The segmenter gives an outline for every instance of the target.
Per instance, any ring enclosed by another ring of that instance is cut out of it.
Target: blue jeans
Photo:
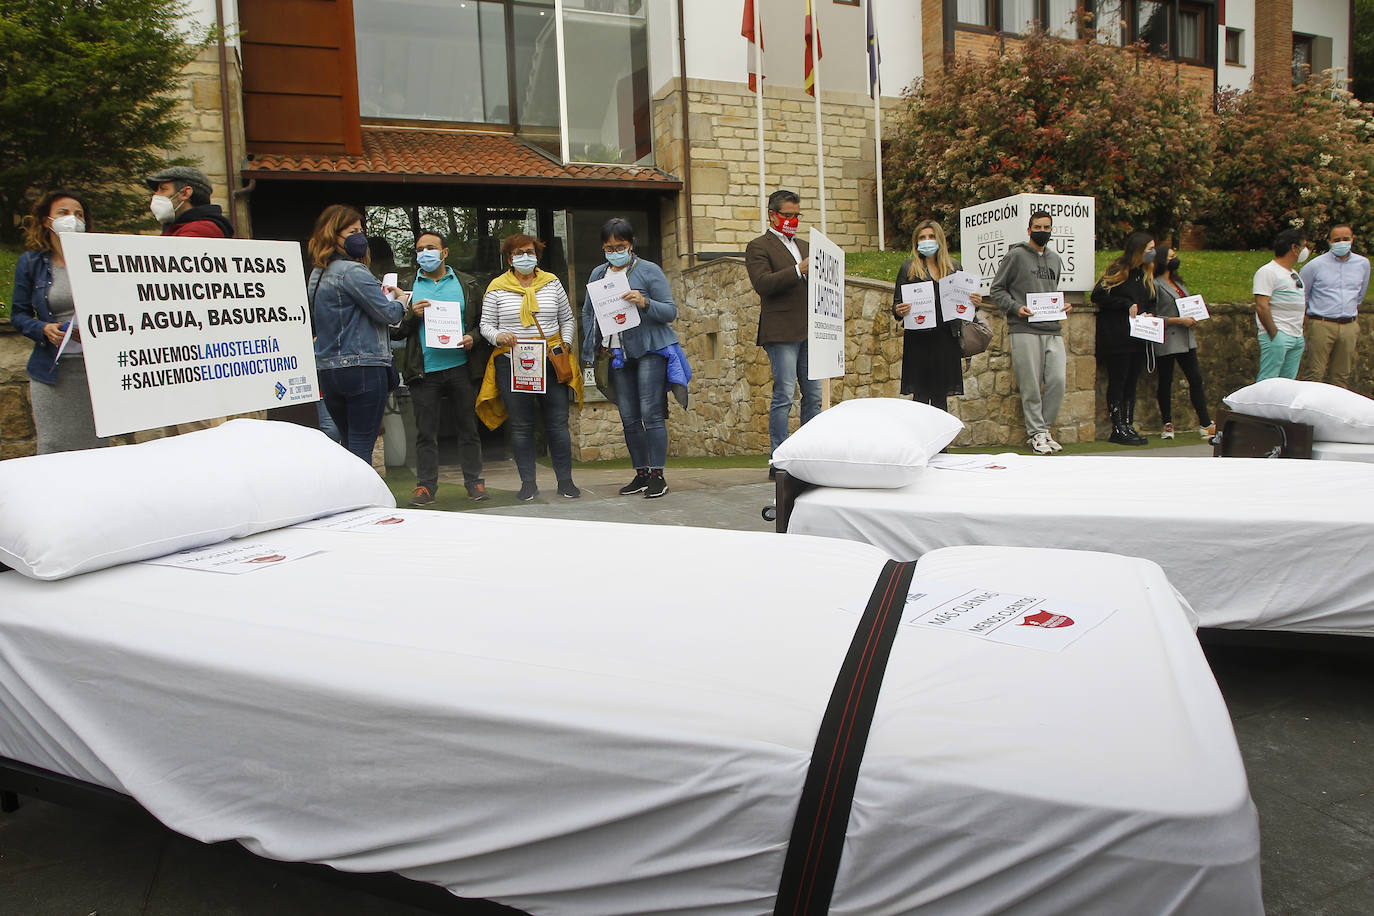
[[[629,455],[635,468],[661,469],[665,467],[667,447],[666,414],[666,358],[654,353],[647,353],[639,358],[627,358],[624,368],[615,371],[614,380],[618,405]]]
[[[323,432],[332,440],[337,443],[340,441],[340,432],[328,410],[323,397],[317,402],[317,409],[319,429]]]
[[[1306,345],[1305,338],[1278,331],[1272,341],[1266,331],[1260,330],[1258,334],[1260,357],[1257,381],[1278,377],[1296,379],[1300,360]]]
[[[380,430],[389,390],[389,366],[354,366],[340,368],[319,370],[318,375],[325,407],[338,428],[341,445],[371,466],[373,450]]]
[[[536,479],[534,430],[537,409],[542,406],[545,436],[557,481],[571,480],[571,443],[568,422],[570,392],[567,385],[557,382],[554,367],[546,360],[546,393],[542,395],[511,391],[511,364],[508,355],[496,357],[495,373],[497,385],[507,411],[512,451],[521,483],[534,483]]]
[[[790,410],[797,385],[801,385],[801,423],[804,424],[821,412],[822,380],[808,380],[808,343],[804,340],[797,342],[776,342],[763,344],[771,365],[773,384],[769,415],[770,455],[788,436]]]

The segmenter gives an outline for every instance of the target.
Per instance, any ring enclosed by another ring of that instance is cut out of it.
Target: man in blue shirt
[[[1325,382],[1348,388],[1358,337],[1358,309],[1366,294],[1370,278],[1370,259],[1352,251],[1354,237],[1352,226],[1337,223],[1330,228],[1328,238],[1330,250],[1312,261],[1302,269],[1300,275],[1306,290],[1306,359],[1301,376],[1302,380]]]
[[[482,464],[481,444],[474,407],[489,348],[475,330],[480,319],[481,299],[471,278],[462,278],[446,263],[449,253],[439,232],[426,230],[418,235],[414,244],[417,270],[410,305],[392,334],[394,339],[407,341],[400,365],[402,375],[411,392],[417,426],[416,447],[417,484],[409,505],[417,508],[435,503],[438,483],[438,437],[443,399],[446,394],[456,417],[461,467],[469,500],[484,500],[489,498],[481,476]],[[424,313],[432,302],[458,302],[462,316],[462,332],[452,346],[430,346],[426,339]]]

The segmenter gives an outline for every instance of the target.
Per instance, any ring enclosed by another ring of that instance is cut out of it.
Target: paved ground
[[[1370,916],[1374,908],[1374,645],[1316,640],[1257,646],[1204,639],[1208,656],[1230,708],[1261,819],[1265,892],[1268,913],[1320,916]],[[175,835],[140,815],[91,813],[24,798],[20,811],[0,816],[0,916],[278,916],[382,916],[408,916],[425,911],[336,884],[318,872],[302,875],[259,860],[233,846],[205,847]],[[773,494],[760,469],[669,470],[670,495],[656,501],[614,495],[629,476],[623,471],[586,470],[575,475],[585,495],[576,501],[557,498],[548,468],[540,468],[541,498],[530,504],[494,505],[480,512],[767,531],[772,527],[759,516]],[[487,484],[496,491],[516,489],[514,470],[506,463],[487,468]],[[1150,452],[1155,455],[1207,454],[1205,446]]]

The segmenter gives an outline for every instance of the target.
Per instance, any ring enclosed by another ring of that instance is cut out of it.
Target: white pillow
[[[912,483],[929,458],[950,443],[964,427],[961,421],[943,410],[909,400],[892,398],[861,398],[841,402],[812,419],[791,436],[775,451],[771,464],[802,480],[822,486],[857,488],[898,488]]]
[[[1312,425],[1314,440],[1361,443],[1374,443],[1374,400],[1339,387],[1323,383],[1272,377],[1241,389],[1224,398],[1223,402],[1234,411],[1260,417]]]
[[[318,431],[291,423],[240,419],[210,429],[135,445],[45,455],[0,461],[0,561],[32,579],[55,579],[215,543],[359,507],[396,505],[393,496],[372,468]]]

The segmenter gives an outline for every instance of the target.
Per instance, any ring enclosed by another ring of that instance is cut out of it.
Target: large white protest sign
[[[62,237],[85,359],[97,434],[107,436],[318,399],[318,387],[299,245],[292,242],[66,233]]]
[[[1048,248],[1058,253],[1063,265],[1058,287],[1062,291],[1088,291],[1094,286],[1095,214],[1095,198],[1045,194],[1022,194],[960,209],[960,242],[963,267],[979,276],[982,294],[987,295],[998,267],[1011,246],[1017,243],[1028,243],[1029,214],[1039,209],[1051,213],[1053,223],[1052,236]]]
[[[809,264],[807,297],[808,313],[808,378],[814,380],[844,376],[845,367],[845,317],[844,312],[845,252],[817,229],[811,228],[809,239]]]

